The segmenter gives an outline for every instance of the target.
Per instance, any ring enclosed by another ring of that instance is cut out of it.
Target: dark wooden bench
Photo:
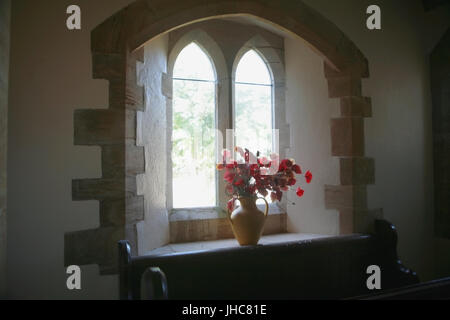
[[[366,281],[370,275],[366,272],[369,265],[378,265],[381,270],[381,286],[383,291],[415,284],[419,282],[417,275],[403,266],[398,259],[396,250],[397,234],[394,226],[384,220],[375,220],[375,234],[359,234],[285,243],[220,249],[208,251],[181,253],[164,255],[131,257],[129,244],[125,241],[119,241],[120,299],[165,299],[204,299],[208,300],[259,299],[338,299],[359,296],[374,293],[367,289]]]

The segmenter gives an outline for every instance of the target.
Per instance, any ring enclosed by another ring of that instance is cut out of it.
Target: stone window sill
[[[213,219],[220,219],[228,217],[226,211],[221,208],[217,207],[202,207],[200,208],[188,208],[172,209],[169,218],[169,222],[176,221],[200,220]],[[287,212],[276,203],[269,203],[269,214],[283,214]],[[264,212],[265,208],[265,204],[257,204],[257,206],[260,210]]]
[[[239,247],[239,243],[234,239],[222,239],[224,240],[201,241],[185,243],[174,243],[149,251],[143,255],[162,255],[187,252],[193,252],[213,250],[222,248]],[[323,235],[300,233],[282,233],[280,234],[266,235],[260,238],[258,245],[265,245],[269,244],[290,242],[297,241],[305,241],[314,239],[330,237],[329,235]]]
[[[169,216],[170,238],[170,244],[183,243],[189,243],[199,241],[208,241],[228,239],[234,238],[233,232],[227,217],[227,213],[223,210],[219,208],[192,208],[187,209],[174,209]],[[266,220],[264,231],[264,235],[285,233],[287,230],[287,215],[284,210],[279,207],[276,203],[269,204],[269,214]],[[261,211],[265,211],[265,205],[257,205]]]

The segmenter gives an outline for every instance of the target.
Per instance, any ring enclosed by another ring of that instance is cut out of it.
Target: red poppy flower
[[[294,172],[290,169],[286,169],[288,170],[285,170],[285,174],[288,179],[294,178],[295,176]]]
[[[298,197],[302,197],[304,193],[304,190],[299,187],[296,192],[296,193]]]
[[[231,171],[227,170],[224,175],[224,180],[225,180],[230,183],[232,183],[235,177],[235,174]]]
[[[251,165],[250,166],[250,172],[252,175],[256,173],[257,171],[258,173],[259,167],[257,164],[253,164]]]
[[[288,159],[284,159],[282,162],[282,163],[284,162],[287,168],[291,168],[293,164],[293,163],[292,161]]]
[[[308,184],[312,181],[313,176],[311,172],[309,171],[307,171],[305,175],[306,181]]]
[[[292,168],[292,169],[296,174],[300,174],[302,173],[301,169],[299,165],[295,164]]]
[[[288,186],[292,186],[296,184],[297,180],[296,182],[296,179],[292,178],[288,181]]]

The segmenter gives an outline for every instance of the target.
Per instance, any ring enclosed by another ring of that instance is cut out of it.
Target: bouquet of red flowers
[[[235,160],[229,150],[223,150],[223,162],[217,165],[217,169],[221,171],[225,169],[224,178],[227,183],[226,188],[227,195],[232,196],[227,205],[229,211],[233,210],[235,200],[239,197],[257,197],[258,194],[266,198],[270,191],[271,202],[280,201],[284,192],[297,184],[297,179],[296,175],[300,175],[304,176],[306,183],[310,183],[312,179],[312,175],[309,170],[303,175],[301,167],[292,159],[285,159],[280,162],[278,154],[271,154],[269,158],[260,156],[258,151],[256,156],[247,149],[236,147],[235,150],[243,159]],[[299,186],[296,191],[297,196],[302,197],[304,193],[303,189]]]

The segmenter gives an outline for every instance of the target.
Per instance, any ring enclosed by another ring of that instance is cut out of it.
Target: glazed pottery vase
[[[261,237],[263,231],[269,208],[268,204],[265,198],[258,198],[264,200],[266,205],[265,212],[260,211],[256,204],[257,197],[239,197],[240,206],[231,213],[229,212],[228,216],[235,237],[241,246],[248,245],[256,245]]]

